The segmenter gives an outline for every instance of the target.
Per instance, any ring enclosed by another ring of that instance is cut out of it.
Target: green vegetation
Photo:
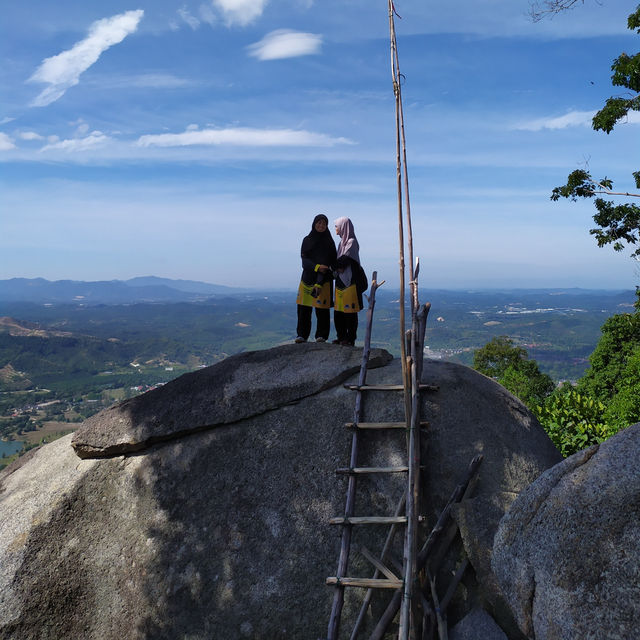
[[[282,292],[259,297],[246,295],[191,303],[170,303],[84,306],[0,302],[0,436],[36,446],[42,438],[74,429],[80,422],[104,408],[167,382],[185,372],[216,363],[229,355],[246,350],[269,348],[293,340],[296,321],[295,292]],[[422,296],[433,303],[427,330],[428,356],[470,364],[475,350],[493,338],[506,335],[531,356],[503,376],[505,385],[530,402],[544,394],[550,380],[578,379],[585,373],[587,358],[597,344],[600,326],[607,317],[632,307],[632,292],[538,291],[475,292],[424,291]],[[399,356],[399,336],[397,292],[379,290],[373,332],[373,344]],[[527,394],[533,366],[542,387]],[[632,390],[627,390],[626,406],[633,402]]]
[[[530,359],[525,349],[515,345],[511,339],[505,336],[500,336],[491,340],[487,345],[475,352],[473,363],[474,368],[485,375],[495,378],[501,384],[529,406],[536,406],[543,402],[555,387],[553,380],[546,374],[541,373],[536,362]]]
[[[632,56],[622,53],[613,63],[612,67],[613,74],[611,79],[613,86],[625,88],[629,93],[623,96],[613,96],[608,98],[603,108],[597,112],[592,121],[593,129],[610,133],[616,125],[626,119],[630,111],[640,111],[640,52]],[[621,204],[599,197],[594,200],[597,213],[592,217],[598,227],[590,230],[600,247],[612,244],[615,251],[621,251],[627,245],[636,245],[640,238],[640,206],[626,202]],[[620,192],[613,191],[613,181],[607,177],[597,180],[593,178],[589,171],[581,169],[571,173],[565,185],[553,189],[551,199],[568,198],[575,201],[579,198],[592,198],[597,194],[628,197],[640,197],[640,193]],[[640,34],[640,4],[628,18],[627,24],[628,28]],[[640,189],[640,170],[632,173],[636,189]],[[631,255],[636,258],[640,258],[640,246]]]
[[[590,358],[590,367],[576,385],[564,384],[554,390],[552,385],[544,385],[544,374],[540,374],[536,362],[528,359],[526,350],[517,346],[508,337],[494,339],[474,354],[474,368],[494,378],[522,400],[536,416],[556,446],[565,457],[586,447],[603,441],[620,430],[640,421],[640,289],[637,290],[636,313],[617,314],[608,319],[602,327],[602,336]]]

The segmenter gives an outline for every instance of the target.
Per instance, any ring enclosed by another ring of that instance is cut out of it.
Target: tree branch
[[[539,0],[530,3],[529,15],[534,22],[538,22],[548,15],[554,15],[568,9],[572,8],[575,4],[580,3],[584,4],[584,0]]]
[[[594,190],[593,193],[603,193],[608,195],[619,196],[636,197],[640,197],[640,193],[620,192],[614,192],[607,188],[602,184],[598,182],[592,180],[591,183],[595,186],[601,190]]]

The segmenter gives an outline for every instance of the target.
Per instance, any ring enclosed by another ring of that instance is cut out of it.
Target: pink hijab
[[[346,217],[339,217],[334,223],[341,238],[337,252],[337,257],[346,256],[360,263],[359,256],[359,244],[354,231],[353,225],[350,219]],[[345,268],[343,272],[339,274],[340,279],[346,287],[351,286],[353,275],[351,266],[350,265]]]
[[[334,221],[341,239],[338,247],[337,254],[338,258],[345,255],[360,263],[359,256],[359,244],[355,234],[353,225],[351,221],[348,217],[340,217]]]

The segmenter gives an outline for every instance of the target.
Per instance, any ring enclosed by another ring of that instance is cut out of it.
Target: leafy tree
[[[507,389],[519,398],[531,409],[538,405],[543,403],[545,398],[553,391],[555,385],[552,379],[546,374],[541,373],[536,362],[528,358],[527,350],[514,344],[512,340],[506,336],[493,337],[495,338],[474,353],[473,367],[478,371],[495,379]]]
[[[509,367],[517,366],[521,361],[528,357],[525,348],[515,346],[512,339],[505,336],[494,337],[494,338],[483,347],[474,353],[473,368],[478,371],[489,377],[498,378],[502,377]]]
[[[602,335],[594,351],[590,357],[590,367],[580,381],[578,386],[580,391],[608,405],[613,398],[625,385],[629,371],[627,367],[630,359],[640,348],[640,309],[634,313],[617,314],[606,320],[601,329]],[[640,291],[636,292],[640,303]]]
[[[614,428],[615,432],[630,425],[640,421],[640,348],[636,348],[630,356],[622,373],[617,392],[612,399],[607,408],[605,415],[606,422]]]
[[[618,123],[626,119],[630,111],[640,111],[640,52],[630,56],[623,52],[614,61],[612,67],[613,74],[611,79],[613,86],[622,87],[628,90],[627,94],[608,98],[603,108],[596,113],[592,121],[593,129],[610,133]],[[600,247],[612,243],[615,251],[621,251],[626,245],[636,245],[640,239],[640,207],[633,203],[627,202],[617,205],[615,201],[597,197],[594,202],[597,212],[592,218],[598,227],[590,230]],[[553,189],[551,199],[556,201],[562,197],[575,201],[579,198],[591,198],[599,194],[633,198],[640,197],[640,193],[633,193],[626,191],[613,191],[613,181],[606,177],[599,180],[594,179],[589,171],[581,169],[572,172],[569,176],[566,184]],[[633,13],[629,15],[627,23],[629,29],[640,33],[640,4]],[[640,170],[632,173],[636,188],[640,190]],[[552,4],[576,4],[570,0],[553,0]],[[640,246],[632,254],[633,258],[640,259]]]

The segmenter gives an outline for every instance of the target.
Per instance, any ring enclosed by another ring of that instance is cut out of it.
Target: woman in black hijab
[[[311,332],[312,316],[312,308],[315,308],[317,324],[315,336],[316,342],[324,342],[328,339],[330,330],[330,309],[333,305],[333,292],[331,267],[336,263],[336,249],[334,241],[328,228],[328,219],[324,214],[319,214],[314,218],[311,231],[303,240],[301,250],[302,265],[303,271],[297,298],[297,335],[295,342],[299,343],[306,342]]]

